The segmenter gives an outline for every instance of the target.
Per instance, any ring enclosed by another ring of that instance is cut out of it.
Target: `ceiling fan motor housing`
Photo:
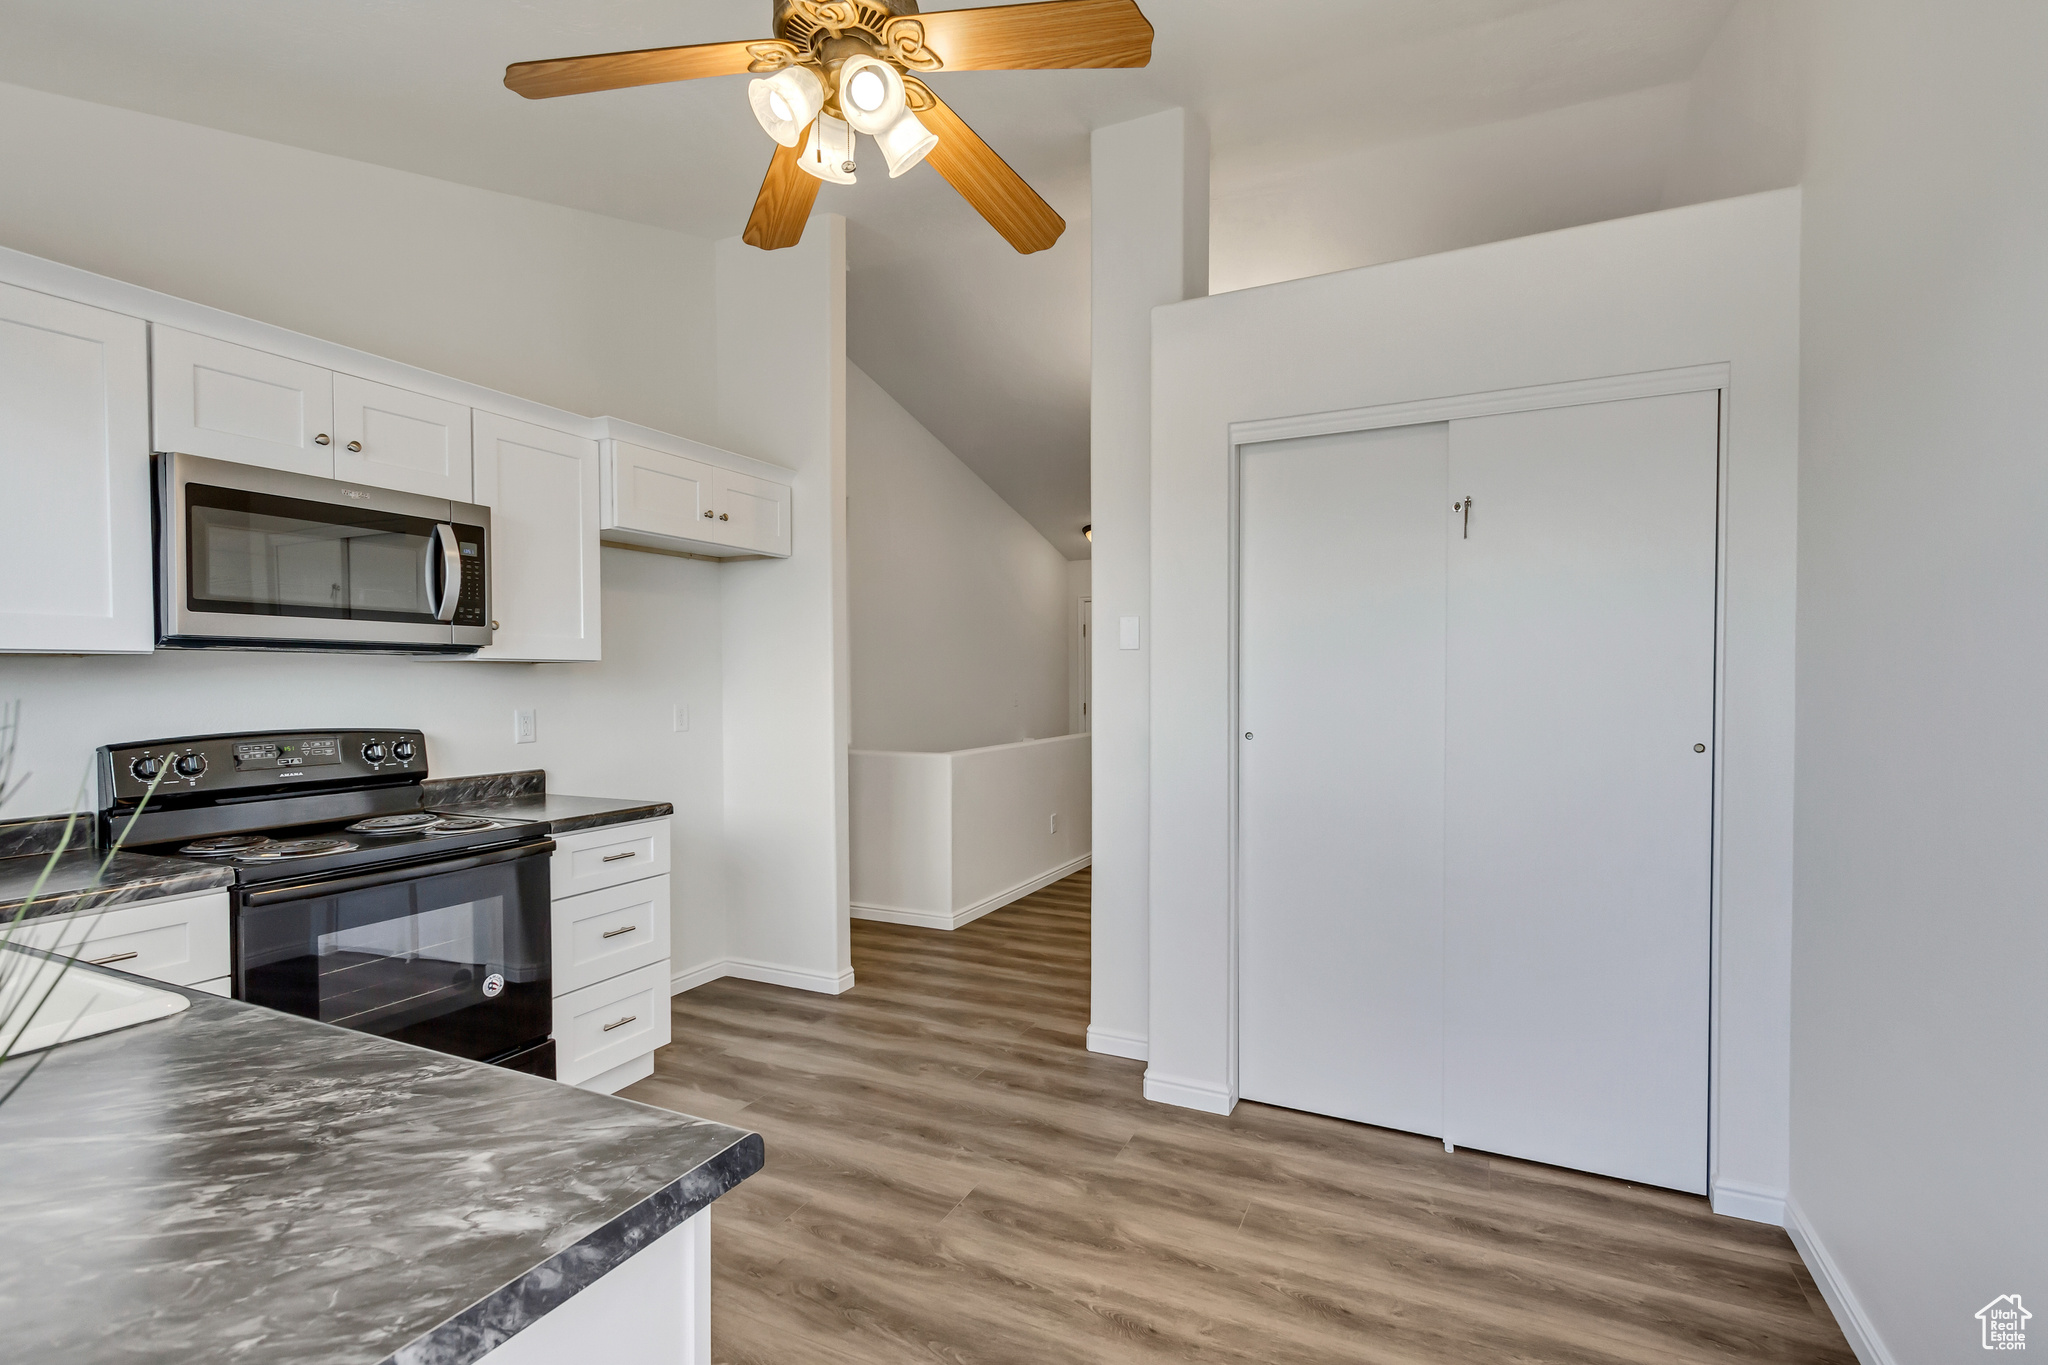
[[[808,48],[821,29],[812,11],[833,10],[846,12],[849,17],[848,27],[864,27],[863,20],[871,19],[883,22],[890,18],[919,14],[918,0],[822,0],[773,0],[773,31],[777,37],[794,43],[801,48]]]

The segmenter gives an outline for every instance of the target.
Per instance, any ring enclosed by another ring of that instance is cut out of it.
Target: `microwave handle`
[[[428,551],[428,594],[430,603],[435,604],[435,621],[443,623],[452,622],[460,600],[462,585],[462,566],[459,546],[453,526],[445,522],[433,527],[433,542]],[[435,601],[432,586],[432,562],[435,550],[439,552],[442,585],[440,599]]]

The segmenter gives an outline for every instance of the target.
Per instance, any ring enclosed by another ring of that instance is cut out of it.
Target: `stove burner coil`
[[[225,857],[248,853],[264,848],[273,842],[268,837],[256,835],[239,835],[203,839],[178,849],[179,854],[213,857]]]
[[[458,832],[489,828],[493,827],[493,822],[482,817],[448,814],[436,816],[438,822],[434,828],[436,832]]]
[[[355,850],[358,846],[351,841],[335,838],[304,838],[277,842],[250,853],[240,855],[237,861],[252,862],[264,862],[287,859],[307,858]]]
[[[435,826],[441,818],[429,812],[419,811],[406,813],[372,817],[357,822],[347,827],[348,832],[370,834],[386,834],[409,833]]]

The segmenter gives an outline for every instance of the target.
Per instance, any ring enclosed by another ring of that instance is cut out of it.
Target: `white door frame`
[[[1720,1118],[1721,927],[1724,733],[1728,554],[1729,408],[1730,365],[1721,363],[1563,383],[1484,392],[1293,417],[1236,422],[1229,425],[1229,727],[1225,737],[1229,754],[1228,1021],[1228,1104],[1236,1106],[1239,1088],[1240,744],[1240,640],[1242,525],[1242,455],[1244,447],[1284,440],[1710,390],[1720,393],[1720,416],[1716,564],[1712,834],[1710,872],[1709,1088],[1708,1187],[1714,1188],[1718,1163]]]

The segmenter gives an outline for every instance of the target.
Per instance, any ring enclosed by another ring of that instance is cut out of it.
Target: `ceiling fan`
[[[917,0],[774,0],[773,39],[662,48],[519,63],[507,68],[505,86],[533,99],[744,73],[757,74],[748,94],[756,117],[778,146],[743,236],[747,243],[768,251],[798,244],[822,182],[854,183],[857,132],[876,139],[894,178],[927,159],[1020,254],[1051,248],[1065,230],[1064,220],[923,82],[921,73],[976,70],[1141,67],[1149,64],[1154,31],[1134,0],[1061,0],[919,14]]]

